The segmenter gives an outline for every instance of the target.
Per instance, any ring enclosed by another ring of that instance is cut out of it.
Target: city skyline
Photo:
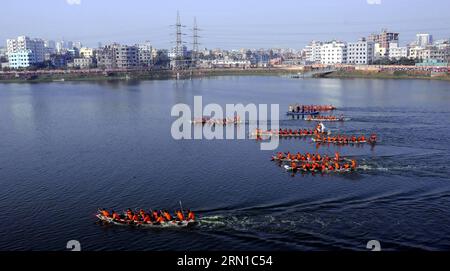
[[[213,5],[206,1],[197,1],[193,3],[185,3],[181,1],[172,1],[162,4],[136,0],[131,2],[115,1],[50,0],[42,3],[26,0],[7,1],[2,4],[8,12],[0,18],[0,23],[3,27],[0,39],[6,40],[20,35],[24,35],[52,40],[63,40],[81,41],[85,46],[96,47],[99,42],[105,44],[113,42],[133,44],[148,40],[157,48],[171,48],[175,42],[174,28],[169,25],[175,24],[177,10],[180,11],[184,34],[183,38],[189,48],[192,44],[191,29],[196,16],[200,30],[200,48],[221,48],[228,49],[251,48],[302,48],[312,40],[340,40],[355,41],[374,32],[378,32],[383,28],[400,33],[400,43],[405,44],[415,40],[415,35],[421,32],[432,33],[435,39],[450,38],[450,19],[446,13],[450,6],[448,1],[437,0],[431,5],[425,1],[377,1],[359,0],[333,1],[293,1],[289,0],[275,3],[269,2],[265,5],[259,5],[254,0],[239,4],[235,1]],[[110,20],[110,16],[116,12],[123,15],[123,20]],[[422,16],[411,10],[427,10],[426,14],[434,14]],[[17,20],[18,12],[28,19]],[[334,9],[335,13],[330,13],[328,9]],[[141,8],[133,9],[136,5]],[[379,18],[393,18],[385,20]],[[25,4],[28,8],[23,10]]]

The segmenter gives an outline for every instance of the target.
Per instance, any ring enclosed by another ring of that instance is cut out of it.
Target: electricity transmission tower
[[[192,59],[192,63],[194,67],[197,64],[199,51],[199,44],[198,40],[200,37],[197,33],[201,30],[198,28],[196,16],[195,18],[194,16],[193,34],[193,42]]]

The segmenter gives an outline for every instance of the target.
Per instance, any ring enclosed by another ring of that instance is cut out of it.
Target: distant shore
[[[298,74],[301,70],[297,69],[262,68],[242,69],[230,68],[224,69],[212,69],[174,70],[135,70],[111,71],[93,70],[85,71],[81,70],[59,71],[44,71],[9,73],[0,73],[0,83],[27,83],[50,82],[75,81],[106,81],[129,80],[157,80],[180,79],[185,79],[220,76],[231,76],[235,75],[246,76],[244,75],[253,76],[260,75],[264,76],[273,75],[280,75]]]
[[[341,71],[337,71],[321,76],[324,78],[339,78],[356,79],[360,78],[365,79],[411,79],[434,80],[439,80],[450,81],[450,74],[448,73],[433,74],[432,72],[423,72],[401,71]]]
[[[160,80],[201,78],[205,77],[224,76],[295,76],[304,71],[299,68],[250,68],[246,69],[236,68],[218,68],[216,69],[204,69],[182,70],[177,71],[173,70],[116,70],[112,71],[94,70],[62,70],[56,71],[46,70],[19,72],[0,73],[0,83],[29,83],[50,82],[83,81],[107,81],[130,80]],[[450,73],[444,73],[434,74],[430,71],[411,71],[405,70],[387,71],[347,70],[344,69],[333,72],[315,76],[321,78],[342,78],[393,79],[416,79],[439,80],[450,81]]]

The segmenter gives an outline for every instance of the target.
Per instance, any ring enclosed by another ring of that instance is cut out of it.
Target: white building
[[[24,36],[20,36],[16,39],[7,39],[7,52],[9,61],[13,61],[10,64],[10,68],[28,67],[35,64],[41,63],[45,61],[45,50],[44,41],[41,39],[32,39],[28,37]]]
[[[184,58],[187,57],[187,48],[186,46],[182,46],[179,48],[178,49],[175,45],[171,50],[168,55],[170,59],[180,58]]]
[[[432,35],[427,33],[419,33],[421,34],[416,34],[416,44],[419,48],[420,47],[424,48],[430,45],[432,45],[433,41]]]
[[[411,59],[417,59],[420,51],[424,49],[423,48],[415,46],[414,47],[410,47],[408,50],[408,57]]]
[[[400,47],[399,48],[398,43],[391,43],[390,45],[389,54],[389,58],[393,60],[398,60],[402,58],[407,58],[408,56],[409,51],[408,47]]]
[[[389,56],[388,53],[388,49],[384,47],[379,43],[375,43],[374,48],[374,59],[377,60],[385,58]]]
[[[357,42],[351,42],[347,44],[347,63],[350,64],[365,65],[372,64],[372,63],[374,59],[374,42],[370,41],[365,40],[367,39],[362,39]]]
[[[323,44],[322,42],[314,41],[313,41],[308,45],[306,46],[304,50],[305,54],[305,60],[312,63],[320,63],[321,61],[321,47]]]
[[[36,63],[35,60],[33,52],[30,50],[22,50],[17,52],[9,53],[8,55],[9,67],[14,69],[21,68],[25,68],[31,66],[31,65]]]
[[[73,66],[81,69],[87,69],[91,67],[93,63],[92,58],[75,58],[73,64]]]
[[[92,48],[82,47],[79,51],[79,53],[80,57],[85,58],[93,58],[94,56],[94,50]]]
[[[341,64],[346,63],[347,59],[347,47],[345,43],[337,41],[330,41],[332,42],[324,43],[321,47],[320,55],[321,59],[320,63],[328,65],[337,64]]]

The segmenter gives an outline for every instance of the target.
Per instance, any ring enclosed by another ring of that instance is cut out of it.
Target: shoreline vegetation
[[[0,72],[0,83],[26,83],[80,81],[107,81],[130,80],[154,80],[183,79],[205,78],[219,76],[281,76],[303,78],[304,67],[286,68],[287,67],[280,68],[276,67],[274,68],[250,68],[246,69],[238,68],[194,69],[190,70],[112,70],[107,71],[101,70],[46,70],[11,72]],[[346,68],[340,68],[335,71],[322,74],[316,74],[311,77],[315,78],[368,79],[416,79],[439,80],[450,81],[450,72],[441,72],[437,73],[430,70],[404,69],[393,69],[389,70],[375,69],[359,70]]]

